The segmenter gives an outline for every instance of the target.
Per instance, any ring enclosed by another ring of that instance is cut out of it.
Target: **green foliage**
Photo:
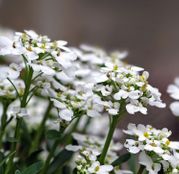
[[[60,168],[62,168],[71,158],[73,154],[73,152],[65,150],[62,150],[54,159],[49,167],[48,174],[52,174],[53,173]]]
[[[61,136],[61,135],[58,131],[54,130],[48,130],[46,133],[46,138],[49,139],[55,140],[60,138]]]
[[[119,158],[112,162],[112,164],[115,168],[115,166],[119,166],[123,163],[124,163],[130,159],[131,155],[130,153],[127,153],[123,155],[119,157]]]
[[[31,165],[24,170],[21,174],[37,174],[41,169],[43,164],[44,163],[40,161],[38,162],[37,162]]]

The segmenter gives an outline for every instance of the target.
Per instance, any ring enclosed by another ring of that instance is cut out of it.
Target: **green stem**
[[[138,174],[142,174],[145,168],[145,166],[141,165],[140,166],[140,167],[137,173]]]
[[[25,88],[24,94],[22,99],[21,102],[21,106],[22,108],[26,106],[27,104],[27,100],[29,93],[30,88],[31,86],[31,82],[33,75],[33,70],[30,66],[29,69],[27,71],[27,77],[24,77],[27,79],[24,79],[26,87]]]
[[[54,103],[50,101],[49,105],[43,118],[39,127],[37,131],[37,133],[35,137],[35,139],[32,144],[30,151],[30,153],[34,152],[38,147],[40,143],[41,138],[45,127],[45,124],[49,116],[49,114],[53,104]]]
[[[44,168],[43,166],[41,173],[39,174],[46,174],[47,171],[51,160],[61,140],[64,140],[64,144],[66,144],[69,140],[70,137],[72,133],[73,132],[75,131],[78,124],[80,120],[80,117],[79,117],[71,128],[72,129],[68,130],[65,134],[65,129],[64,132],[64,136],[63,134],[61,138],[56,140],[53,145],[51,149],[49,154],[48,155],[47,160],[45,161]]]
[[[69,144],[71,139],[73,138],[71,136],[73,132],[75,132],[78,125],[80,121],[80,117],[81,118],[79,115],[78,119],[77,117],[74,123],[70,128],[70,129],[66,131],[64,137],[63,136],[64,141],[64,145]]]
[[[111,122],[107,137],[105,143],[101,154],[99,158],[99,162],[102,164],[106,163],[105,162],[105,160],[110,144],[113,137],[113,135],[117,125],[122,117],[125,111],[125,110],[122,105],[121,103],[121,111],[118,115],[112,116],[112,122]]]
[[[40,174],[46,174],[47,171],[51,160],[59,144],[59,140],[56,140],[53,145],[50,151],[50,153],[49,153],[44,165],[44,168],[43,166],[42,170]]]
[[[81,132],[85,134],[87,130],[90,125],[91,119],[91,117],[87,117],[87,119]]]
[[[3,114],[1,118],[1,122],[0,137],[0,148],[1,150],[2,146],[3,142],[2,144],[4,133],[5,133],[5,129],[7,125],[7,110],[9,105],[10,104],[6,102],[4,103],[3,104]]]
[[[32,67],[29,66],[28,68],[26,65],[25,74],[24,81],[25,85],[25,89],[24,94],[21,101],[21,107],[24,108],[26,107],[28,98],[29,92],[31,85],[31,83],[33,75],[33,71]],[[16,141],[12,143],[10,153],[14,153],[13,152],[16,151],[17,142],[19,141],[20,137],[20,130],[23,119],[24,118],[18,117],[16,119],[17,121],[15,131],[14,138]],[[12,174],[13,168],[13,161],[16,154],[15,153],[10,157],[6,168],[5,174]]]
[[[119,116],[115,115],[117,116],[113,116],[111,126],[110,124],[110,128],[106,139],[105,144],[103,148],[102,152],[100,156],[99,161],[101,164],[104,164],[105,160],[105,158],[107,154],[111,141],[112,140],[115,129],[118,123],[118,120]]]
[[[19,140],[20,133],[20,129],[22,121],[22,118],[17,118],[17,121],[15,131],[14,138],[15,140]],[[15,156],[15,153],[9,158],[9,159],[6,170],[5,174],[11,174],[11,172],[13,168],[13,160]],[[12,144],[10,153],[16,152],[15,151],[16,149],[16,144],[17,146],[16,142],[13,142]]]

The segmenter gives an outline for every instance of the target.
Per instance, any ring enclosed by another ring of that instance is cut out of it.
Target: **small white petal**
[[[179,116],[179,102],[173,102],[170,106],[170,108],[172,112],[175,116]]]
[[[67,121],[71,121],[73,116],[73,111],[72,111],[68,109],[64,109],[60,111],[59,114],[60,118],[62,118],[62,119]]]
[[[79,151],[82,147],[83,146],[75,145],[67,145],[65,148],[66,150],[75,152]]]

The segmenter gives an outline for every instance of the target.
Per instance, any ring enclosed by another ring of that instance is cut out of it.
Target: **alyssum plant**
[[[179,173],[179,142],[175,142],[170,140],[171,131],[165,128],[161,130],[154,128],[149,125],[145,126],[140,124],[136,125],[129,122],[128,129],[123,131],[125,134],[129,135],[124,144],[120,144],[121,133],[118,127],[120,120],[128,114],[133,115],[138,112],[146,115],[148,106],[155,106],[163,109],[165,105],[161,100],[161,94],[157,88],[155,88],[148,83],[149,73],[142,68],[128,64],[123,61],[128,52],[121,52],[117,51],[108,53],[99,48],[93,47],[86,45],[81,45],[80,48],[68,47],[67,42],[62,40],[52,41],[46,36],[39,35],[33,31],[25,31],[22,33],[16,32],[12,38],[0,36],[0,51],[1,59],[4,63],[0,68],[0,117],[1,121],[0,126],[0,174],[113,174],[147,173],[151,174],[164,173],[168,174]],[[129,164],[128,170],[124,170],[124,163]],[[125,147],[128,152],[124,154],[123,150]]]

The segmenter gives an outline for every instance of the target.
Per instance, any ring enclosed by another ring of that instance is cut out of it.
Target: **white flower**
[[[175,101],[177,102],[174,102],[170,104],[170,108],[172,112],[175,116],[179,116],[179,101]]]
[[[17,79],[19,77],[20,73],[20,71],[15,69],[10,66],[9,67],[7,66],[1,66],[0,69],[0,76],[1,74],[0,79],[8,79],[6,78],[13,79]]]
[[[140,124],[136,126],[135,124],[129,123],[128,126],[128,130],[123,130],[123,132],[129,135],[133,135],[138,137],[139,141],[143,141],[147,139],[147,136],[144,134],[147,133],[148,131],[149,130],[153,127],[149,126],[145,127],[144,125]]]
[[[179,78],[176,78],[174,82],[174,84],[169,85],[167,91],[172,98],[176,100],[178,100],[170,104],[170,108],[172,112],[175,116],[179,116],[179,100],[178,102],[179,98]]]
[[[55,70],[54,70],[51,68],[47,66],[38,64],[30,63],[32,64],[29,64],[33,69],[35,72],[41,72],[47,75],[53,76],[54,74],[55,76]]]
[[[11,80],[14,85],[14,86],[12,85],[10,81],[6,79],[2,80],[0,78],[0,96],[2,97],[11,98],[13,99],[17,97],[17,93],[14,87],[15,86],[20,96],[22,96],[23,95],[25,86],[23,81],[18,79],[12,80]]]
[[[147,108],[143,107],[142,104],[139,103],[138,105],[134,104],[128,104],[126,105],[126,109],[129,114],[135,114],[136,112],[140,112],[145,115],[147,114]]]
[[[171,141],[168,139],[172,132],[165,128],[161,130],[154,128],[150,125],[146,126],[140,125],[136,126],[135,124],[130,124],[128,125],[128,129],[123,132],[133,137],[133,139],[127,139],[124,145],[130,153],[134,153],[135,154],[141,152],[141,159],[142,159],[140,163],[145,166],[150,173],[154,172],[154,173],[158,171],[159,167],[158,164],[155,163],[156,159],[159,159],[157,162],[158,163],[162,163],[165,171],[169,171],[178,167],[179,167],[179,156],[177,151],[179,150],[179,142],[173,141]]]
[[[133,172],[128,170],[115,170],[115,174],[133,174]]]
[[[26,108],[27,108],[27,111],[30,117],[26,117],[26,119],[25,120],[28,125],[28,127],[33,128],[40,124],[46,111],[45,107],[46,108],[48,108],[49,103],[48,100],[43,99],[39,97],[32,97],[32,98],[28,104]]]
[[[175,80],[175,84],[173,84],[169,85],[167,91],[173,99],[179,100],[179,78],[176,78]]]
[[[69,108],[63,103],[55,99],[52,99],[50,100],[54,102],[54,106],[59,110],[59,117],[63,120],[67,121],[71,121],[73,117],[73,115],[74,115],[72,110],[71,109],[67,109]]]
[[[80,150],[81,148],[82,150],[82,146],[76,145],[67,145],[65,148],[66,150],[76,152]]]
[[[97,161],[96,161],[90,166],[92,167],[88,168],[89,173],[94,174],[108,174],[113,170],[113,166],[111,165],[99,165],[101,164]]]
[[[146,167],[146,169],[149,173],[150,174],[158,174],[158,172],[159,172],[161,168],[161,164],[157,163],[154,163],[152,159],[144,152],[141,152],[139,156],[139,163]]]
[[[6,55],[15,54],[14,49],[12,46],[13,43],[9,38],[1,36],[0,39],[0,55]]]
[[[160,144],[161,145],[159,141],[156,140],[155,142],[155,140],[150,144],[145,145],[144,149],[148,151],[152,151],[158,154],[163,154],[164,152],[164,151],[161,146],[160,148]]]
[[[22,108],[17,106],[17,108],[15,105],[14,108],[13,106],[9,112],[10,117],[11,116],[18,117],[25,117],[29,116],[29,115],[26,108]]]
[[[61,119],[62,117],[62,119],[67,121],[71,121],[73,116],[73,111],[69,109],[63,109],[59,111],[59,115]]]
[[[139,144],[141,143],[134,141],[136,140],[128,139],[127,139],[124,145],[125,149],[126,147],[127,149],[130,153],[135,154],[139,153],[143,148],[142,144]]]
[[[117,100],[125,99],[129,96],[128,92],[124,90],[120,90],[120,91],[114,94],[114,99]]]
[[[76,55],[70,49],[66,47],[67,42],[65,41],[54,41],[52,42],[47,36],[43,36],[39,35],[30,29],[29,31],[25,30],[23,33],[17,32],[15,34],[13,39],[11,40],[7,38],[3,37],[0,38],[0,55],[22,55],[22,56],[25,62],[32,67],[34,71],[39,71],[45,73],[43,74],[54,76],[56,71],[57,72],[61,71],[63,69],[71,68],[73,64],[71,63],[76,59]]]
[[[101,114],[104,108],[102,104],[102,102],[100,98],[100,97],[97,96],[97,95],[93,95],[87,99],[85,109],[87,111],[86,114],[91,117],[97,117],[101,116]]]
[[[105,107],[108,112],[111,111],[109,114],[113,115],[117,115],[120,111],[126,109],[126,111],[130,114],[135,114],[136,112],[140,112],[143,114],[147,114],[147,105],[154,106],[161,108],[165,107],[165,104],[161,102],[160,96],[161,98],[161,94],[158,89],[153,87],[149,85],[147,80],[149,76],[149,73],[145,71],[141,74],[141,69],[137,69],[132,66],[122,67],[116,65],[112,67],[104,67],[103,69],[105,74],[102,75],[101,78],[98,78],[98,83],[94,87],[94,91],[101,97]],[[122,101],[124,107],[120,108],[111,108],[111,105],[113,105],[118,102],[120,106]],[[110,103],[110,106],[107,106],[106,103]]]
[[[90,153],[91,154],[92,154],[91,158],[94,158],[94,155],[97,160],[97,158],[101,153],[105,139],[98,136],[90,135],[85,135],[77,133],[73,133],[73,138],[78,142],[78,146],[74,145],[68,145],[66,149],[72,151],[78,151],[83,152],[84,150],[89,152],[88,157]],[[114,143],[114,141],[112,140],[110,145],[108,153],[106,158],[106,162],[110,163],[109,164],[118,158],[117,152],[123,148],[123,145],[120,143]]]
[[[73,61],[77,58],[75,54],[72,52],[68,53],[64,52],[66,53],[62,52],[59,57],[56,58],[59,64],[62,65],[63,68],[66,69],[71,67],[73,63],[72,61]]]

